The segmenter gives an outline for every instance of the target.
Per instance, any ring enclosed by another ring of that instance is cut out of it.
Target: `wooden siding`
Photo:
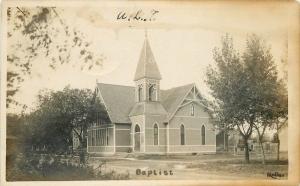
[[[128,152],[131,147],[131,141],[130,136],[131,128],[131,124],[115,124],[115,130],[116,148],[116,152]]]

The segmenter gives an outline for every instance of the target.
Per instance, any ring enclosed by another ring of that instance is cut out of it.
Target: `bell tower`
[[[135,103],[129,114],[129,117],[132,123],[131,132],[131,144],[134,146],[133,151],[138,152],[146,152],[146,144],[151,142],[148,141],[152,135],[147,128],[153,127],[154,124],[158,125],[162,125],[163,122],[167,115],[167,113],[165,109],[161,103],[160,94],[160,84],[161,76],[149,43],[147,35],[146,35],[140,55],[135,74],[134,78],[135,86]]]
[[[150,47],[150,46],[147,35],[146,34],[143,46],[137,67],[134,78],[136,89],[135,93],[136,97],[136,102],[155,102],[160,101],[160,84],[161,76],[157,65],[155,61],[154,56]]]

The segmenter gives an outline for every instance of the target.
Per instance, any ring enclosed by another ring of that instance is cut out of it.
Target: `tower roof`
[[[144,78],[150,78],[160,80],[161,78],[161,76],[157,65],[155,61],[154,56],[151,50],[148,39],[146,37],[144,42],[142,50],[140,56],[136,71],[134,78],[135,81]]]

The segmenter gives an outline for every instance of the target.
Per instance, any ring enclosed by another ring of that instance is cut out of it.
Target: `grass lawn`
[[[288,161],[286,160],[282,160],[278,161],[274,160],[267,160],[265,165],[261,164],[261,160],[252,160],[249,164],[245,164],[243,160],[222,160],[224,161],[219,160],[219,161],[196,163],[192,163],[187,165],[187,168],[195,168],[197,171],[202,172],[208,172],[212,174],[223,175],[239,176],[253,178],[259,178],[272,179],[271,177],[267,177],[268,173],[274,173],[276,172],[281,174],[285,176],[284,177],[280,177],[280,179],[287,179],[288,173]]]
[[[273,179],[272,177],[268,176],[268,173],[284,175],[281,177],[275,177],[278,179],[287,179],[288,173],[288,167],[287,154],[281,154],[281,161],[276,161],[276,155],[268,155],[266,159],[266,164],[262,166],[261,157],[252,155],[249,164],[244,163],[244,156],[235,156],[231,154],[222,154],[177,155],[141,155],[129,154],[125,157],[115,158],[114,157],[108,158],[103,157],[93,159],[93,164],[97,165],[100,162],[106,161],[106,168],[109,170],[115,170],[119,173],[128,171],[130,174],[130,179],[163,179],[161,180],[170,179],[197,179],[201,180],[206,179],[212,179],[216,180],[223,179]],[[137,176],[135,172],[136,169],[151,170],[171,170],[174,172],[174,176],[151,176],[147,177],[143,176]]]

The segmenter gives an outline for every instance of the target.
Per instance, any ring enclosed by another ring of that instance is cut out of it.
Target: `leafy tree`
[[[232,39],[227,34],[222,40],[222,45],[221,49],[217,48],[214,49],[214,59],[216,63],[215,67],[209,66],[207,73],[207,84],[212,91],[212,95],[215,99],[215,108],[218,122],[224,125],[223,128],[232,129],[237,129],[243,138],[245,149],[245,161],[249,164],[249,153],[248,140],[255,129],[259,136],[259,140],[263,152],[262,142],[263,136],[267,127],[271,126],[274,120],[278,118],[279,109],[283,105],[280,101],[280,91],[284,88],[278,79],[276,67],[269,49],[265,47],[261,39],[254,35],[249,36],[246,42],[246,49],[241,57],[234,48]]]
[[[6,120],[7,126],[6,130],[7,146],[7,155],[11,155],[16,154],[19,152],[23,152],[28,145],[29,143],[29,129],[27,124],[26,126],[26,116],[22,115],[11,114],[7,114]]]
[[[247,91],[247,83],[242,62],[238,53],[233,47],[233,40],[227,35],[222,38],[222,43],[221,49],[215,48],[213,52],[213,56],[216,66],[209,66],[207,70],[207,78],[206,82],[211,90],[212,95],[214,98],[214,107],[216,118],[220,127],[229,130],[237,128],[244,140],[245,150],[245,158],[246,162],[249,162],[249,150],[247,142],[252,133],[253,125],[253,118],[248,113],[248,108],[247,99],[245,95],[249,94]]]
[[[104,107],[100,103],[95,105],[94,100],[95,95],[90,90],[86,89],[81,90],[79,89],[71,89],[68,86],[61,91],[43,91],[38,97],[38,106],[35,112],[32,113],[32,123],[35,129],[33,135],[36,144],[43,144],[54,149],[57,149],[59,144],[64,144],[63,149],[70,145],[72,141],[72,133],[75,133],[79,139],[81,156],[84,156],[84,149],[86,146],[86,132],[89,125],[95,122],[96,111],[101,113],[102,120],[108,120]]]
[[[7,48],[7,61],[8,65],[7,74],[7,106],[13,104],[17,104],[13,98],[22,85],[22,82],[32,74],[32,68],[39,63],[46,63],[50,69],[55,69],[60,65],[77,61],[73,66],[78,67],[82,70],[90,70],[96,66],[101,66],[104,59],[104,56],[95,52],[92,48],[92,43],[86,39],[86,35],[74,26],[69,24],[61,15],[65,10],[61,8],[51,7],[9,7],[7,10]]]

